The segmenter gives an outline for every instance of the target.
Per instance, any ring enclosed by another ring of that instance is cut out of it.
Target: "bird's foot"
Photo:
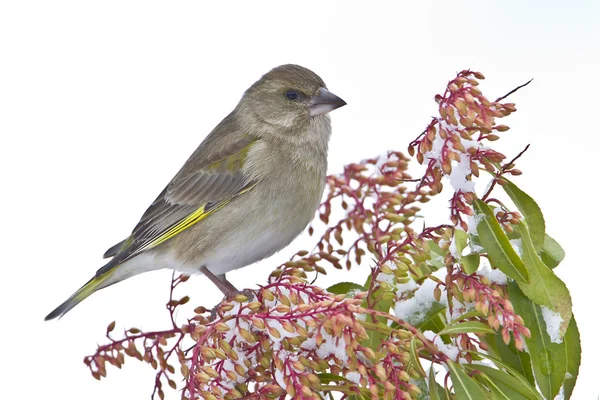
[[[221,302],[214,306],[211,312],[209,319],[213,321],[218,317],[222,317],[222,315],[219,311],[221,305],[226,302],[237,301],[241,303],[249,302],[253,301],[256,295],[254,291],[250,289],[245,289],[243,290],[236,290],[230,291],[226,293],[224,298]],[[237,296],[243,296],[246,298],[239,297]]]
[[[218,275],[213,274],[209,269],[203,266],[199,269],[205,276],[215,284],[224,295],[224,300],[213,308],[211,312],[211,320],[213,320],[217,317],[219,306],[225,301],[229,302],[235,300],[241,302],[252,301],[255,297],[255,292],[249,289],[245,289],[241,291],[235,288],[226,278],[224,274]],[[237,296],[244,296],[245,298]]]
[[[246,289],[242,290],[237,290],[231,291],[225,294],[225,301],[241,300],[241,302],[252,301],[253,301],[255,296],[255,292],[250,289]],[[238,298],[238,296],[245,296],[248,300],[244,300],[243,298]]]

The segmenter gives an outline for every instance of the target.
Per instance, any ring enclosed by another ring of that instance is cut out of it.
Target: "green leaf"
[[[474,234],[469,234],[469,241],[471,249],[472,252],[478,254],[485,253],[478,234],[476,233],[472,233]],[[476,250],[473,249],[475,246]]]
[[[567,364],[567,374],[569,374],[564,383],[564,398],[567,400],[570,398],[577,379],[581,360],[581,346],[579,332],[574,318],[572,318],[565,335],[564,340],[566,350]]]
[[[348,400],[370,400],[370,397],[368,397],[361,392],[361,394],[353,394],[349,396],[348,395]]]
[[[480,400],[489,398],[488,393],[481,388],[478,383],[474,380],[457,364],[449,360],[446,363],[449,369],[453,385],[457,400]]]
[[[439,390],[439,384],[436,382],[435,377],[435,372],[433,366],[430,368],[428,380],[429,384],[429,392],[430,400],[442,400],[440,399]]]
[[[454,244],[456,247],[456,252],[463,267],[463,269],[466,273],[470,274],[474,273],[477,269],[479,265],[479,254],[475,253],[472,253],[464,256],[462,255],[464,250],[467,246],[469,235],[465,232],[457,228],[454,232]]]
[[[378,322],[362,321],[361,323],[366,330],[370,333],[374,332],[375,333],[379,333],[386,337],[390,335],[394,330],[395,329],[390,326],[389,326],[383,322],[379,321]]]
[[[445,318],[441,313],[436,315],[430,320],[425,324],[421,325],[423,326],[419,328],[422,332],[423,331],[429,330],[435,333],[437,333],[443,329],[446,325]],[[442,336],[442,338],[445,343],[449,343],[450,339],[448,336]]]
[[[545,223],[543,215],[540,208],[532,198],[520,189],[513,183],[507,180],[506,184],[502,185],[503,188],[524,217],[529,230],[534,247],[537,251],[541,250],[544,243],[545,233]]]
[[[342,376],[336,375],[329,373],[321,373],[316,375],[318,376],[318,377],[321,382],[321,383],[326,384],[333,382],[350,382],[348,379]]]
[[[541,397],[533,387],[523,380],[520,380],[512,376],[507,372],[488,366],[477,364],[465,364],[464,366],[467,371],[480,371],[488,377],[494,382],[495,386],[500,393],[504,393],[506,396],[499,398],[518,399],[522,398],[530,400],[539,400]],[[488,386],[493,392],[492,387]]]
[[[474,333],[487,334],[492,334],[496,332],[489,326],[477,321],[468,321],[466,322],[457,323],[450,325],[446,326],[443,330],[439,332],[440,335],[447,334]]]
[[[494,353],[496,357],[500,359],[496,363],[496,359],[492,359],[498,366],[506,369],[511,368],[526,379],[531,385],[535,385],[535,380],[532,369],[531,360],[529,353],[516,350],[513,338],[507,346],[503,340],[500,331],[494,335],[487,335],[485,339],[490,351]]]
[[[361,285],[351,282],[341,282],[328,287],[327,291],[334,294],[347,294],[350,292],[355,290],[363,292],[367,290]]]
[[[545,265],[552,269],[556,267],[563,260],[565,256],[565,252],[559,244],[553,238],[546,234],[545,237],[543,246],[540,253],[540,256]]]
[[[476,253],[472,253],[465,256],[462,256],[460,260],[463,267],[463,270],[468,274],[472,274],[476,272],[479,266],[480,260],[480,255]]]
[[[444,258],[446,252],[441,249],[439,245],[432,240],[428,240],[426,243],[430,250],[430,256],[431,258],[427,260],[427,265],[434,268],[434,270],[440,269],[445,267]]]
[[[468,234],[464,231],[459,229],[455,229],[454,232],[454,241],[457,251],[457,252],[460,256],[465,248],[466,248],[467,244]]]
[[[390,311],[392,304],[395,299],[395,293],[390,291],[385,291],[382,289],[378,289],[371,294],[371,299],[374,305],[373,308],[376,311],[381,311],[387,313]],[[382,340],[390,335],[376,330],[368,330],[369,338],[364,341],[363,345],[367,346],[374,350],[378,348]],[[389,328],[387,325],[388,320],[382,317],[377,317],[376,319],[378,324],[382,324]],[[364,286],[369,288],[372,278],[370,274]],[[365,299],[363,303],[363,307],[367,307],[367,299]]]
[[[508,285],[510,300],[515,309],[516,313],[520,315],[531,332],[531,337],[526,339],[527,347],[532,359],[533,369],[537,383],[542,393],[546,399],[553,400],[558,393],[565,379],[566,367],[567,362],[566,357],[565,343],[552,343],[546,329],[546,325],[542,315],[542,311],[540,307],[527,298],[516,283],[510,282]]]
[[[512,389],[512,388],[500,382],[496,381],[492,379],[488,376],[484,374],[476,374],[475,378],[490,390],[492,399],[495,400],[528,400],[526,397]]]
[[[411,338],[410,346],[409,350],[411,358],[410,362],[413,367],[418,371],[421,376],[425,376],[426,374],[422,366],[419,358],[417,345],[416,341],[417,339],[414,335],[412,339]]]
[[[520,288],[526,296],[536,304],[545,306],[554,311],[560,313],[563,320],[560,330],[561,338],[565,333],[572,315],[572,304],[570,294],[565,284],[544,264],[536,253],[528,231],[524,224],[521,223],[515,226],[515,231],[521,236],[522,258],[530,272],[532,282],[528,283],[518,282]]]
[[[417,386],[420,390],[420,391],[419,395],[414,399],[416,400],[431,400],[429,393],[429,390],[428,385],[425,378],[420,378],[416,379],[412,378],[410,382]]]
[[[426,316],[424,320],[415,325],[422,331],[431,330],[436,333],[437,333],[446,326],[444,319],[440,316],[440,313],[447,308],[444,304],[434,301],[431,306],[426,312]]]
[[[474,309],[472,309],[457,317],[453,319],[449,324],[453,324],[462,320],[475,317],[479,317],[483,315],[478,311]]]
[[[529,272],[513,248],[504,232],[490,208],[482,201],[477,198],[473,204],[476,212],[476,218],[480,220],[477,224],[477,229],[481,244],[487,252],[492,264],[503,272],[508,276],[520,282],[529,282]]]
[[[503,368],[507,372],[513,377],[522,383],[523,385],[533,387],[535,386],[535,382],[530,382],[522,375],[501,360],[488,354],[471,351],[468,351],[472,354],[480,356],[488,359],[492,361],[499,367]],[[542,396],[536,391],[534,389],[534,393],[537,397],[535,398],[542,400]]]

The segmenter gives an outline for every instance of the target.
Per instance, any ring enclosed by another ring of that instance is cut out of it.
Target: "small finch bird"
[[[227,297],[238,291],[225,277],[226,272],[249,265],[273,254],[288,245],[308,225],[320,203],[326,180],[328,142],[331,134],[329,112],[347,103],[329,91],[321,78],[308,69],[295,65],[282,65],[271,70],[247,90],[234,110],[209,134],[143,215],[129,237],[107,250],[103,257],[112,259],[98,270],[93,278],[47,316],[46,320],[61,317],[79,303],[96,291],[143,272],[165,268],[173,269],[185,274],[204,273]]]

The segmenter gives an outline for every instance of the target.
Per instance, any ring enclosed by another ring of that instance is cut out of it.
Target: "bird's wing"
[[[225,205],[233,199],[252,189],[256,183],[248,180],[241,172],[249,150],[258,140],[240,132],[228,117],[210,134],[194,153],[171,182],[161,193],[144,214],[132,233],[128,238],[107,250],[105,257],[113,257],[106,265],[98,270],[93,278],[47,316],[46,320],[60,317],[94,292],[119,281],[111,278],[113,272],[124,262],[149,249],[153,248],[183,231]]]
[[[247,179],[241,171],[249,150],[256,142],[256,138],[234,131],[229,134],[225,133],[217,127],[198,148],[169,184],[146,211],[128,239],[108,250],[107,253],[114,253],[112,265],[123,263],[139,254],[160,244],[180,233],[224,206],[234,198],[252,189],[256,183]],[[98,273],[106,272],[99,269]]]

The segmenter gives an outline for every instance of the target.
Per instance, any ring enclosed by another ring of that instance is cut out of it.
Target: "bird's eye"
[[[299,94],[295,91],[292,90],[288,91],[287,90],[286,95],[287,99],[292,100],[293,100],[297,99],[298,95]]]

